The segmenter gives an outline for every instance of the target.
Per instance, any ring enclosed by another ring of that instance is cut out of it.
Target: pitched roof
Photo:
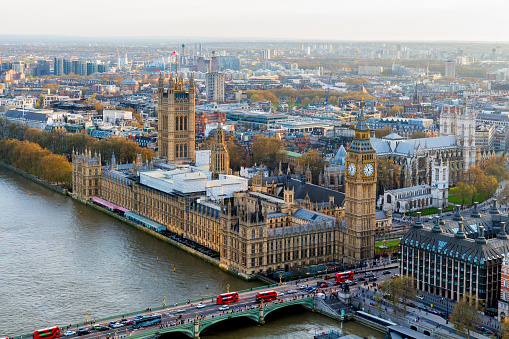
[[[295,189],[294,198],[295,200],[304,199],[309,195],[310,202],[314,204],[328,203],[330,196],[334,197],[334,204],[338,206],[343,205],[345,197],[344,193],[333,190],[308,183],[303,182],[292,177],[290,181],[286,181],[285,186],[286,189]],[[279,196],[284,196],[284,190],[283,189],[279,194]]]

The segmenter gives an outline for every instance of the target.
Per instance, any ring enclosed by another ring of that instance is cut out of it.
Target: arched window
[[[185,129],[183,127],[183,117],[180,117],[180,130],[181,130]]]
[[[178,117],[175,117],[175,130],[179,130],[179,122]]]
[[[183,157],[186,158],[188,157],[187,152],[188,151],[187,148],[187,144],[182,145],[184,146]]]
[[[177,143],[175,146],[175,158],[179,158],[179,146]]]
[[[183,126],[183,130],[187,130],[187,117],[184,117],[184,121],[183,119],[184,123]]]

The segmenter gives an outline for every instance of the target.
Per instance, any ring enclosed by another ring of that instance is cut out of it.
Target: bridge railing
[[[186,301],[178,302],[172,305],[167,305],[166,307],[160,306],[149,308],[152,311],[159,311],[167,309],[173,307],[183,306],[192,303],[199,302],[203,300],[214,299],[218,296],[216,295]],[[94,319],[95,324],[100,322],[109,321],[113,319],[118,319],[123,317],[127,317],[147,312],[147,309],[142,310],[134,311],[98,319]],[[260,290],[278,286],[278,284],[274,284],[272,285],[265,285],[248,289],[237,291],[239,294],[247,292]],[[89,322],[70,323],[70,328],[77,328],[92,324],[90,320]],[[10,337],[13,339],[19,339],[28,337],[32,337],[32,333],[31,333]],[[67,329],[68,325],[64,325],[60,328]]]

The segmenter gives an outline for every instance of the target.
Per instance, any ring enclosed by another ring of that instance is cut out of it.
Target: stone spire
[[[499,212],[497,205],[497,201],[494,199],[492,202],[492,206],[489,213],[492,215],[495,215],[500,214],[500,210]]]
[[[474,218],[481,218],[481,216],[478,210],[478,202],[474,202],[474,209],[472,210],[471,217]]]
[[[459,221],[458,224],[458,230],[455,235],[455,238],[463,239],[467,237],[466,236],[464,232],[464,226],[462,221]]]
[[[460,208],[458,205],[455,210],[456,212],[453,218],[454,221],[463,221],[463,218],[460,213]]]
[[[443,218],[443,213],[442,208],[438,208],[438,213],[439,221],[440,225],[445,225],[445,220]]]
[[[498,234],[497,233],[497,238],[500,239],[504,239],[504,240],[508,239],[508,237],[506,231],[506,222],[502,221],[501,223],[500,221],[500,230]]]
[[[434,222],[434,227],[432,228],[432,232],[437,233],[442,233],[442,228],[441,230],[439,218],[440,217],[436,216]]]
[[[423,226],[421,220],[421,212],[417,212],[416,219],[413,225],[414,228],[423,228]]]
[[[476,239],[476,243],[482,244],[486,244],[487,241],[486,240],[484,236],[484,226],[479,226],[478,235],[478,237]]]

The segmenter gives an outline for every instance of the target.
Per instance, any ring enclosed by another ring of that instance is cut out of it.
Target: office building
[[[50,75],[50,68],[51,60],[38,60],[37,65],[37,70],[36,75],[39,76],[46,76]]]
[[[455,67],[456,63],[455,60],[447,60],[445,63],[445,77],[449,77],[452,78],[456,77],[455,71]]]
[[[206,73],[206,101],[219,101],[221,102],[225,100],[225,73],[212,72],[214,73]]]
[[[56,76],[60,76],[64,74],[64,59],[60,58],[54,58],[54,75]]]
[[[434,221],[433,228],[425,227],[419,213],[413,226],[402,238],[400,243],[401,251],[401,261],[400,274],[416,278],[418,289],[426,292],[457,301],[466,293],[473,295],[485,303],[487,309],[496,309],[502,292],[500,283],[503,259],[509,254],[509,244],[506,227],[508,216],[500,213],[494,200],[488,214],[480,215],[476,203],[469,217],[463,217],[458,210],[454,213],[453,220],[444,220],[441,211]]]

